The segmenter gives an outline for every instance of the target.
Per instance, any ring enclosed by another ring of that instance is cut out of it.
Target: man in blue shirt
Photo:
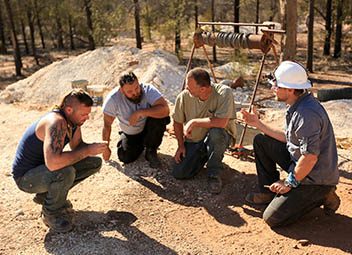
[[[23,191],[30,193],[36,193],[33,201],[42,205],[42,214],[44,223],[52,230],[58,232],[66,232],[71,230],[73,226],[69,210],[73,208],[67,197],[69,190],[75,185],[101,169],[102,161],[100,157],[92,157],[105,151],[107,147],[105,143],[97,143],[87,144],[83,142],[81,132],[81,127],[89,117],[93,103],[92,99],[87,93],[82,90],[73,90],[64,97],[60,105],[55,107],[53,111],[45,115],[27,129],[19,143],[13,165],[13,176],[18,187]],[[62,151],[67,143],[69,143],[71,150]]]
[[[104,125],[102,133],[102,137],[104,141],[110,142],[111,128],[113,121],[117,118],[119,122],[120,130],[120,139],[117,145],[117,152],[119,160],[125,163],[130,163],[136,160],[146,147],[145,157],[152,168],[161,168],[161,162],[157,155],[157,150],[161,143],[166,126],[170,122],[169,113],[169,108],[167,103],[158,90],[152,84],[140,84],[134,73],[130,72],[121,76],[119,82],[120,86],[112,90],[107,97],[103,105],[104,121]],[[108,160],[112,154],[109,146],[103,155],[104,160]]]
[[[307,90],[311,87],[311,83],[304,68],[298,63],[290,61],[284,61],[276,69],[270,82],[277,100],[284,102],[288,105],[286,116],[286,128],[285,132],[269,126],[261,121],[256,114],[242,110],[243,117],[246,123],[259,129],[264,133],[256,136],[253,143],[255,154],[259,188],[260,192],[247,194],[246,200],[250,203],[257,204],[269,204],[263,215],[264,220],[272,227],[287,225],[293,222],[314,208],[324,205],[324,209],[327,214],[332,214],[339,208],[340,200],[335,192],[339,177],[337,165],[337,149],[332,125],[324,108]],[[289,174],[284,181],[280,180],[280,174],[276,167],[276,163]]]

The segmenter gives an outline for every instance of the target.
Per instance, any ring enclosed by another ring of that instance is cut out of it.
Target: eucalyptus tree
[[[10,26],[11,32],[10,30],[11,35],[11,39],[14,55],[15,67],[17,76],[21,76],[21,72],[22,64],[21,55],[18,40],[16,30],[14,18],[13,14],[12,7],[9,0],[4,0],[5,8],[6,8]]]

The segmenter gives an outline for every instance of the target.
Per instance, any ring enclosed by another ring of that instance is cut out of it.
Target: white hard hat
[[[289,61],[283,61],[276,69],[274,72],[274,80],[269,81],[270,84],[274,85],[275,81],[277,86],[282,88],[297,89],[306,89],[311,88],[311,83],[308,79],[308,76],[306,71],[303,66],[295,62]]]

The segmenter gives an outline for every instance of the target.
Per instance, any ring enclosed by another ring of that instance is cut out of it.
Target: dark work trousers
[[[143,131],[141,133],[133,135],[129,135],[122,132],[120,134],[120,139],[117,144],[117,152],[119,160],[125,163],[130,163],[136,160],[143,151],[145,146],[148,149],[154,150],[156,151],[160,145],[162,141],[163,135],[166,129],[166,125],[170,123],[170,117],[169,116],[160,119],[148,117]]]
[[[55,214],[60,212],[65,205],[67,199],[68,191],[77,184],[93,174],[99,171],[102,165],[102,159],[99,157],[88,157],[74,164],[55,171],[50,171],[45,165],[41,165],[26,172],[24,176],[23,176],[15,180],[17,185],[22,191],[29,193],[46,193],[43,208],[44,213],[49,214]]]
[[[263,216],[264,221],[271,227],[277,227],[287,225],[292,223],[299,219],[299,218],[313,209],[322,205],[328,193],[335,188],[335,186],[319,185],[306,185],[302,184],[296,188],[293,188],[288,192],[284,194],[275,196],[274,198],[265,210]],[[270,185],[280,179],[280,174],[276,167],[276,163],[284,170],[287,172],[291,163],[293,163],[291,160],[290,155],[286,147],[286,143],[281,142],[268,136],[259,133],[254,139],[253,145],[254,147],[259,188],[261,192],[271,192],[263,185]]]

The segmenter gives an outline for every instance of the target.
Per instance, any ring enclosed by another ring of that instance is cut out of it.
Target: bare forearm
[[[317,155],[311,154],[304,154],[306,155],[302,155],[298,161],[296,166],[294,170],[296,179],[299,181],[303,180],[311,171],[316,163],[318,158],[317,159]]]
[[[222,118],[198,118],[192,120],[193,124],[193,127],[212,128],[225,128],[228,122],[228,119]]]
[[[169,114],[169,107],[164,105],[155,105],[150,108],[144,109],[139,110],[142,114],[144,117],[161,118],[167,117]]]
[[[80,147],[72,151],[62,152],[61,153],[54,156],[49,160],[46,160],[46,165],[50,171],[55,171],[74,164],[85,158],[89,155],[88,152],[88,146],[78,146]]]
[[[111,126],[108,126],[104,125],[102,133],[102,139],[103,141],[107,141],[107,145],[109,146],[111,133]]]
[[[281,130],[280,130],[273,128],[261,121],[259,121],[257,126],[256,127],[265,134],[277,140],[282,142],[286,142],[286,138],[285,133]]]
[[[179,147],[183,145],[184,143],[183,126],[183,124],[175,122],[174,123],[174,130],[175,134],[178,144]]]

